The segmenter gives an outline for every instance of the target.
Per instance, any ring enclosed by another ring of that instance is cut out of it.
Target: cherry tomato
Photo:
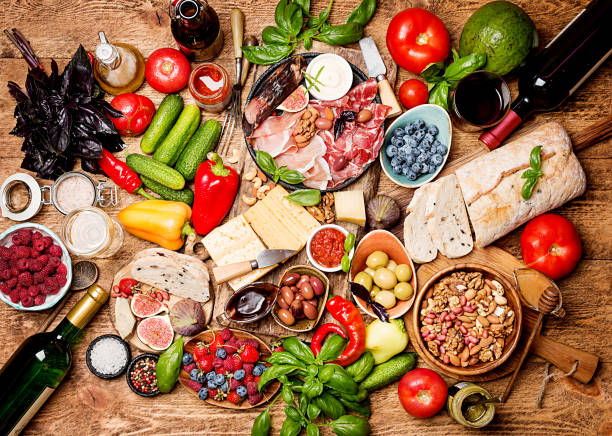
[[[123,136],[133,136],[138,135],[144,132],[150,123],[156,111],[154,104],[148,97],[132,93],[126,93],[115,96],[111,102],[111,106],[123,113],[124,117],[112,118],[113,123],[118,132]]]
[[[448,393],[447,385],[440,375],[431,369],[423,368],[417,368],[406,373],[400,381],[398,388],[398,394],[402,405],[407,412],[413,416],[419,418],[427,418],[432,416],[439,412],[445,404]]]
[[[387,29],[386,40],[387,46],[391,55],[399,66],[419,75],[428,64],[445,60],[450,50],[450,40],[448,32],[441,20],[431,12],[421,8],[409,8],[398,13],[391,21]]]
[[[526,265],[542,272],[554,280],[567,276],[574,270],[582,254],[582,247],[579,235],[573,224],[564,217],[554,214],[545,214],[531,220],[525,227],[520,239],[522,257]]]
[[[190,63],[183,53],[178,50],[171,48],[160,48],[153,52],[146,61],[145,68],[145,73],[146,81],[156,90],[163,93],[174,93],[184,88],[188,82],[191,70]]]
[[[421,81],[416,79],[409,79],[402,83],[399,90],[399,97],[402,104],[406,109],[410,109],[416,106],[427,103],[428,99],[428,92],[427,85]]]

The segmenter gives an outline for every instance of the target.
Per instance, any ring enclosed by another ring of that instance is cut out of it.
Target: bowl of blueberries
[[[385,135],[382,150],[380,154],[381,164],[386,175],[398,185],[409,188],[417,188],[433,180],[442,169],[448,157],[452,138],[452,130],[450,117],[442,107],[432,104],[423,104],[407,111],[396,119],[389,127]]]

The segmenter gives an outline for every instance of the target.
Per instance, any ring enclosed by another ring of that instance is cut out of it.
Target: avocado
[[[483,69],[502,75],[510,73],[523,63],[533,48],[537,47],[537,35],[534,24],[529,17],[519,6],[507,1],[493,1],[482,6],[469,18],[464,27],[460,39],[459,50],[462,57],[475,52],[486,53],[487,61]]]

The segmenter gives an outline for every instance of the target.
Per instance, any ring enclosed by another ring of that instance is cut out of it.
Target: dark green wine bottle
[[[108,292],[94,284],[53,331],[36,334],[26,339],[0,370],[0,435],[15,435],[19,434],[60,384],[70,369],[72,359],[71,348],[78,338],[79,334],[100,308],[108,299]]]

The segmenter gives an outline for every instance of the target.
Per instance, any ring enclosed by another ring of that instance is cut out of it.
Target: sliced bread
[[[428,203],[426,207],[426,226],[433,242],[441,254],[449,258],[456,258],[464,256],[471,252],[473,248],[473,244],[468,217],[457,177],[452,174],[441,178],[432,184],[431,193],[428,197]]]
[[[428,230],[426,217],[428,202],[435,187],[431,184],[427,184],[416,190],[410,203],[407,209],[409,213],[404,222],[404,243],[405,247],[413,261],[419,263],[424,263],[429,262],[435,259],[437,255],[437,249]]]

